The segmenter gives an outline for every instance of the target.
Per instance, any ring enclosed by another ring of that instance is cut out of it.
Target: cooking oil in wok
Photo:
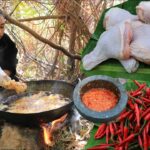
[[[69,103],[70,101],[70,99],[63,96],[64,95],[59,94],[55,94],[43,92],[39,92],[39,93],[28,96],[23,97],[11,103],[6,111],[8,112],[17,113],[21,113],[25,114],[30,113],[39,113],[44,111],[48,111],[59,108]]]

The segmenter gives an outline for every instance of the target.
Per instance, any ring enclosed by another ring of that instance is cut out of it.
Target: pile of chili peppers
[[[129,100],[128,98],[127,106],[125,109],[114,122],[104,123],[100,124],[94,136],[95,139],[100,139],[105,137],[105,143],[101,144],[98,145],[91,148],[88,148],[88,150],[107,150],[111,149],[118,150],[135,150],[139,149],[146,150],[150,149],[150,87],[147,86],[146,83],[139,83],[137,80],[132,81],[136,84],[137,88],[136,90],[129,91],[128,94]]]

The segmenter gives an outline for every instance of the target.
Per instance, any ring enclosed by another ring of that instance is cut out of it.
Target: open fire
[[[40,128],[34,128],[24,127],[7,123],[1,123],[0,128],[0,149],[23,149],[30,150],[37,149],[35,150],[47,149],[52,150],[56,149],[67,150],[78,150],[83,149],[83,148],[86,143],[87,137],[89,137],[89,132],[92,127],[84,119],[80,119],[80,116],[77,111],[73,109],[73,112],[69,112],[58,119],[53,121],[53,122],[48,123],[44,123],[40,125]],[[82,130],[81,128],[82,125]]]
[[[58,119],[55,120],[50,123],[42,124],[41,127],[43,129],[43,133],[44,143],[48,146],[53,146],[55,143],[53,136],[55,135],[53,135],[55,131],[59,130],[61,128],[65,125],[65,121],[68,115],[69,114],[66,114],[64,115]]]
[[[0,149],[24,149],[31,150],[33,149],[40,150],[42,146],[42,148],[49,147],[53,147],[55,143],[54,133],[66,125],[67,119],[68,114],[66,114],[61,117],[53,121],[48,123],[44,123],[39,126],[43,129],[41,130],[38,129],[40,128],[30,128],[13,125],[14,124],[4,123],[4,124],[0,126],[1,127],[0,138]]]

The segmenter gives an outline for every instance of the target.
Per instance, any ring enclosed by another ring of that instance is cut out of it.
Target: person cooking
[[[18,62],[17,57],[18,49],[17,49],[15,44],[5,32],[4,34],[5,24],[6,20],[1,12],[0,13],[0,66],[2,70],[1,71],[3,70],[10,78],[15,80],[18,81],[17,77],[15,76],[16,74],[16,66]]]
[[[27,84],[22,82],[19,82],[18,78],[16,76],[16,67],[18,62],[17,57],[18,49],[17,49],[15,44],[5,32],[4,34],[4,29],[6,20],[1,12],[0,13],[0,91],[4,89],[3,88],[11,90],[15,90],[18,94],[19,93],[26,91],[27,87]]]

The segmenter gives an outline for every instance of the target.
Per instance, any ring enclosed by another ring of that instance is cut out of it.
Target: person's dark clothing
[[[10,38],[7,34],[4,34],[2,38],[0,40],[0,66],[4,71],[5,69],[11,71],[11,75],[9,76],[13,79],[16,79],[15,74],[16,76],[16,66],[18,61],[16,57],[17,55],[18,50],[17,49],[15,44]]]

